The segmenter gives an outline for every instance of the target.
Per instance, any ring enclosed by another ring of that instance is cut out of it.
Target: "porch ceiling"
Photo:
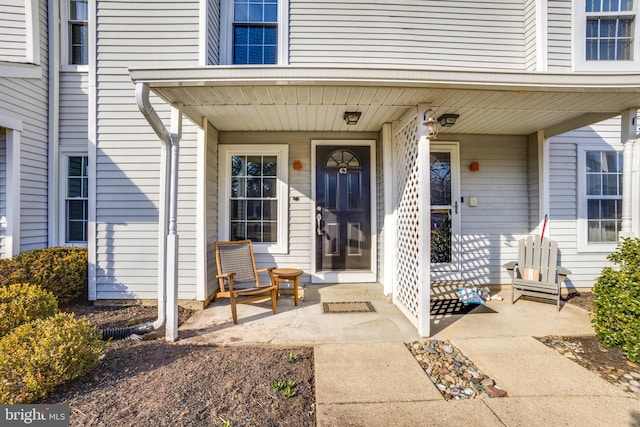
[[[499,73],[375,69],[269,67],[200,67],[174,69],[131,69],[133,83],[146,82],[152,91],[169,103],[182,103],[187,116],[198,124],[204,116],[220,131],[379,131],[384,123],[400,119],[408,111],[422,105],[431,107],[436,117],[444,113],[455,113],[461,115],[455,126],[441,129],[440,133],[499,134],[528,135],[542,129],[550,136],[614,116],[625,110],[640,107],[640,74],[579,74]],[[343,119],[344,111],[360,111],[362,115],[358,125],[346,125]]]

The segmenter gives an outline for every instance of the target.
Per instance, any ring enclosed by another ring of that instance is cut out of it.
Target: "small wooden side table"
[[[303,273],[303,271],[299,269],[289,268],[279,268],[272,270],[274,276],[275,284],[279,293],[279,282],[282,280],[292,280],[294,287],[294,302],[295,306],[298,306],[298,279]]]

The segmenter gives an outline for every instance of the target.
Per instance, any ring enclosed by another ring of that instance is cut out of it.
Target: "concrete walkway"
[[[494,312],[453,316],[436,316],[432,318],[432,336],[449,340],[508,393],[506,398],[445,401],[406,347],[404,343],[420,339],[415,328],[399,310],[383,296],[380,285],[358,285],[307,286],[304,300],[295,308],[291,296],[283,296],[278,303],[279,314],[271,314],[268,303],[239,305],[239,325],[232,325],[229,303],[217,302],[193,317],[180,328],[180,339],[186,343],[304,345],[314,345],[317,425],[322,426],[449,426],[462,425],[485,426],[535,426],[539,425],[594,426],[640,426],[640,400],[624,392],[533,338],[545,335],[593,335],[588,312],[571,305],[565,305],[559,313],[553,304],[521,300],[512,305],[505,294],[505,301],[491,301],[486,305]],[[378,313],[338,314],[322,314],[322,303],[330,301],[371,301]]]

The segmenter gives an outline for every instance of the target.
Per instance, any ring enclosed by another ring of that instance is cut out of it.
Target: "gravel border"
[[[430,379],[446,400],[483,399],[507,396],[507,392],[503,390],[487,375],[482,373],[471,360],[466,357],[462,352],[448,341],[433,339],[426,339],[405,344]]]

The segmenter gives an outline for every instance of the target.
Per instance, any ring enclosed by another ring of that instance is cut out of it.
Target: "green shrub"
[[[8,270],[12,270],[8,273],[0,270],[0,278],[5,280],[4,285],[16,283],[28,283],[37,285],[53,293],[62,305],[83,295],[86,299],[88,278],[88,260],[86,248],[60,247],[54,248],[38,249],[20,253],[4,266]]]
[[[55,315],[58,311],[58,304],[56,298],[49,292],[35,285],[26,284],[14,284],[0,288],[0,337],[5,335],[15,328],[33,320],[49,317]]]
[[[19,264],[12,258],[10,259],[0,259],[0,286],[2,286],[9,283],[11,277],[15,271],[19,269]]]
[[[105,352],[106,342],[99,340],[96,328],[83,319],[76,319],[70,313],[60,313],[55,316],[33,321],[16,328],[0,339],[0,404],[9,404],[28,403],[44,396],[56,386],[85,374],[91,368],[98,364],[100,356]]]
[[[593,288],[594,298],[594,310],[592,322],[595,332],[605,347],[620,347],[629,360],[636,362],[640,361],[640,239],[624,239],[618,245],[617,250],[606,258],[611,262],[617,264],[615,268],[605,267]]]

